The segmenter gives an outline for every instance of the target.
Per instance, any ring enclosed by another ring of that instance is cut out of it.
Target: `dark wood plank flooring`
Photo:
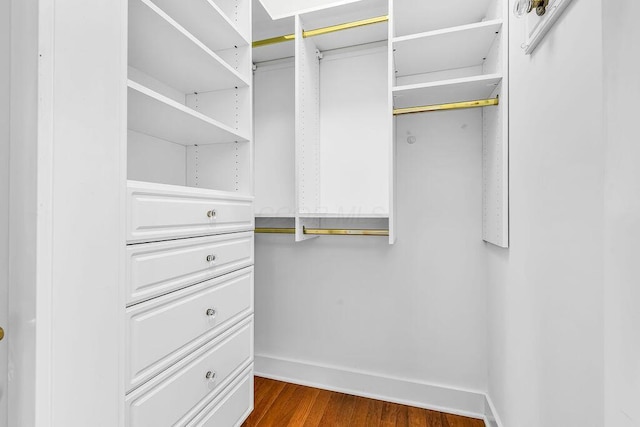
[[[255,409],[242,427],[250,427],[371,427],[375,426],[394,427],[484,427],[484,421],[453,415],[340,393],[255,377]]]

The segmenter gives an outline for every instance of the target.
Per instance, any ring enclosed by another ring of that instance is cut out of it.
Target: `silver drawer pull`
[[[209,317],[213,318],[217,315],[217,311],[215,309],[209,308],[211,309],[207,309],[206,314]]]
[[[207,380],[213,381],[214,380],[216,376],[216,372],[214,371],[208,371],[205,376]]]
[[[216,210],[209,210],[207,213],[207,217],[210,218],[215,218],[217,214]]]
[[[216,260],[216,256],[214,255],[209,255],[206,257],[206,261],[208,262],[212,262]]]

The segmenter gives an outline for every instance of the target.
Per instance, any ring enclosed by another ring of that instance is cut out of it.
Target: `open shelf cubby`
[[[250,6],[250,0],[223,1],[207,0],[192,0],[188,4],[166,0],[129,0],[128,107],[128,179],[165,185],[174,185],[245,194],[253,193],[252,100],[250,13],[241,10]],[[203,16],[210,20],[204,24]]]

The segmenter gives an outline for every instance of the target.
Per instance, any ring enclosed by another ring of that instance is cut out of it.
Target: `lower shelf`
[[[128,86],[128,129],[183,145],[200,145],[246,141],[250,140],[249,136],[207,116],[183,105],[129,79]]]
[[[394,104],[395,108],[402,108],[429,105],[452,103],[463,101],[471,101],[490,97],[502,80],[502,76],[498,74],[492,74],[488,75],[484,75],[409,85],[397,86],[393,88]]]

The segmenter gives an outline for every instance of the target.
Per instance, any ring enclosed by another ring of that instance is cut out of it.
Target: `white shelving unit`
[[[334,7],[307,11],[292,17],[271,21],[258,2],[253,3],[257,9],[254,33],[266,39],[294,33],[295,41],[253,48],[257,67],[255,72],[256,214],[260,225],[275,222],[296,228],[296,241],[314,237],[303,234],[303,228],[321,228],[326,220],[333,224],[348,223],[350,228],[370,227],[372,218],[377,228],[392,229],[393,205],[392,193],[393,178],[392,143],[393,123],[388,85],[388,23],[384,22],[321,35],[303,37],[303,32],[346,23],[388,15],[388,2],[382,0],[349,3]]]
[[[221,425],[241,425],[253,408],[253,295],[254,265],[253,149],[250,0],[128,0],[128,107],[126,211],[125,288],[123,381],[125,392],[123,398],[125,426],[185,425],[206,419]],[[166,339],[166,326],[173,328],[171,339]]]
[[[483,240],[502,247],[508,247],[508,23],[509,6],[507,0],[479,0],[475,1],[453,0],[445,2],[415,2],[408,0],[394,0],[392,41],[394,76],[391,89],[394,99],[394,108],[405,108],[462,103],[493,98],[498,100],[498,105],[485,107],[478,113],[483,115]]]
[[[398,0],[361,0],[303,12],[291,17],[271,22],[258,1],[254,2],[259,19],[254,22],[255,33],[267,39],[290,34],[289,41],[253,48],[257,60],[256,87],[257,193],[257,215],[265,225],[269,220],[295,219],[296,240],[307,240],[304,228],[320,228],[324,221],[380,221],[381,227],[389,229],[390,242],[395,242],[395,132],[394,109],[452,104],[449,109],[472,105],[491,105],[477,111],[483,115],[483,150],[484,240],[502,247],[508,246],[508,0],[453,0],[445,2]],[[315,30],[386,16],[378,23],[322,34]],[[279,164],[277,170],[263,165]],[[282,59],[292,56],[294,61]]]
[[[129,18],[128,147],[128,175],[130,179],[232,192],[253,195],[252,103],[250,29],[250,0],[223,1],[196,0],[180,6],[174,1],[129,0]],[[211,23],[204,23],[202,16],[211,18]]]

